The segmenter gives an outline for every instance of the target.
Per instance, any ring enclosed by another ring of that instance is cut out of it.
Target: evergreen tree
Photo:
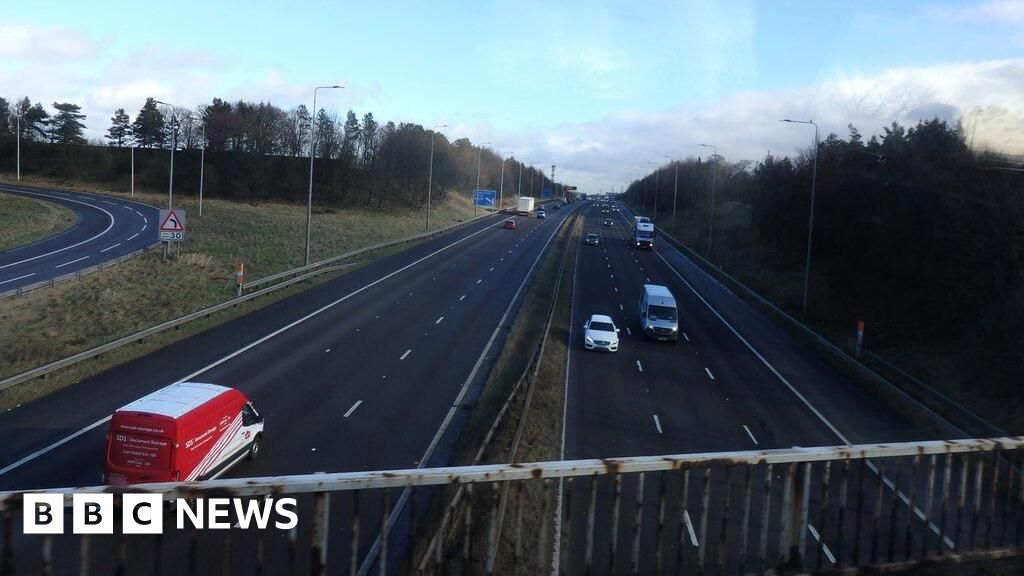
[[[111,118],[111,125],[105,138],[109,139],[109,145],[114,146],[121,147],[132,134],[132,130],[130,117],[122,107],[116,110]]]
[[[136,144],[141,147],[162,147],[166,139],[164,114],[158,108],[154,98],[149,97],[136,117],[131,127],[131,132]]]
[[[53,106],[57,112],[51,122],[51,128],[50,132],[51,140],[55,143],[67,145],[72,144],[80,145],[85,143],[84,132],[85,126],[82,120],[86,117],[81,112],[81,106],[71,103],[60,103],[54,102]]]

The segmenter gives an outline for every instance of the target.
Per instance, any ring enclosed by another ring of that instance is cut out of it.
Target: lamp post
[[[448,125],[437,125],[432,128],[431,135],[431,141],[430,162],[428,176],[428,189],[427,200],[426,223],[426,231],[429,231],[430,219],[430,211],[432,188],[432,173],[433,167],[434,147],[437,128],[446,128]]]
[[[316,135],[315,131],[317,111],[316,105],[317,93],[319,89],[340,89],[344,86],[336,85],[318,86],[314,88],[314,94],[311,123],[310,124],[310,161],[307,206],[306,232],[304,258],[304,265],[308,266],[310,258],[311,218],[312,195],[313,189],[313,174],[315,154]]]
[[[504,170],[506,161],[504,154],[499,151],[499,156],[501,159],[501,171],[499,189],[499,199],[498,204],[501,205],[503,197],[504,174]]]
[[[20,110],[17,116],[16,141],[16,147],[17,151],[16,154],[17,158],[16,162],[17,166],[17,180],[20,181],[21,179],[20,166],[20,125],[21,113]]]
[[[717,170],[713,165],[713,182],[710,201],[709,212],[708,246],[706,256],[710,260],[711,256],[713,224],[714,219],[715,197],[717,181]],[[711,148],[713,151],[713,155],[712,159],[717,163],[717,148],[715,145],[699,144],[700,147]]]
[[[679,161],[671,159],[669,155],[665,155],[664,157],[674,163],[674,174],[673,197],[672,226],[674,229],[676,222],[677,193],[678,187],[678,175]]]
[[[174,157],[174,153],[176,146],[177,125],[176,120],[176,108],[171,104],[159,100],[155,100],[154,103],[165,105],[170,107],[172,111],[172,116],[171,120],[173,125],[170,155],[170,172],[169,181],[168,204],[168,210],[173,210],[173,179]]]
[[[478,147],[478,161],[477,165],[476,186],[474,192],[474,215],[478,214],[477,213],[477,207],[475,199],[475,193],[479,191],[480,179],[481,164],[481,160],[482,152],[484,145],[493,143],[489,141],[487,142],[482,142]]]
[[[652,221],[656,223],[657,222],[658,200],[658,192],[660,185],[660,165],[656,162],[650,161],[647,163],[655,166],[656,182],[654,193],[654,204]]]
[[[801,121],[802,120],[783,119],[782,122],[813,125],[815,130],[814,147],[814,159],[812,173],[812,182],[810,204],[810,209],[805,273],[802,311],[806,316],[808,303],[809,285],[809,276],[811,260],[814,219],[815,193],[816,185],[816,175],[819,141],[818,126],[813,120]]]
[[[518,179],[517,190],[517,198],[521,196],[522,172],[524,161],[519,161]],[[527,158],[526,161],[530,161]],[[500,212],[500,206],[499,209]],[[517,201],[518,203],[518,198]]]
[[[202,216],[203,196],[204,170],[206,138],[206,124],[204,120],[202,124],[203,132],[201,146],[201,159],[200,172],[199,195],[199,216]]]

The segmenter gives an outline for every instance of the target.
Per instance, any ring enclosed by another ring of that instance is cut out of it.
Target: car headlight
[[[672,332],[676,332],[678,329],[678,327],[676,326],[672,326],[671,329]]]
[[[593,344],[594,342],[594,340],[589,336],[585,336],[585,341],[588,343]]]
[[[647,324],[646,328],[648,329],[646,330],[652,330],[654,329],[654,325],[652,324]]]

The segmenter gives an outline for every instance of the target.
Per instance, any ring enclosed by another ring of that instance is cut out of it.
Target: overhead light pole
[[[171,104],[159,100],[155,100],[155,104],[160,104],[171,107],[172,113],[171,121],[173,126],[172,129],[172,137],[170,151],[170,172],[169,181],[168,204],[168,210],[173,210],[173,179],[174,157],[174,153],[176,146],[177,125],[176,120],[176,108]]]
[[[673,228],[675,227],[676,221],[677,193],[678,187],[678,172],[679,164],[678,160],[673,160],[669,155],[665,155],[664,157],[674,163],[674,174],[673,197],[673,206],[671,223]]]
[[[311,231],[311,214],[313,186],[313,175],[315,154],[316,136],[316,124],[317,110],[316,106],[317,92],[321,89],[342,89],[344,86],[336,85],[318,86],[314,88],[314,95],[311,122],[310,125],[310,163],[308,189],[307,204],[306,235],[305,239],[304,262],[304,266],[308,266],[310,259]]]
[[[521,197],[522,172],[524,161],[530,161],[527,159],[523,161],[518,161],[519,167],[518,173],[517,196],[517,203],[518,201],[518,197]],[[500,212],[500,206],[499,209]]]
[[[656,183],[654,193],[654,203],[652,221],[656,223],[657,222],[658,200],[658,190],[660,186],[660,166],[657,162],[649,161],[648,164],[654,165],[654,167],[656,178]]]
[[[812,180],[808,234],[803,297],[802,310],[805,316],[807,312],[809,291],[809,277],[811,260],[814,219],[815,196],[816,182],[816,173],[818,156],[819,140],[818,125],[812,120],[803,121],[799,120],[784,119],[779,122],[813,125],[815,130],[814,145],[814,157],[812,173]]]
[[[706,257],[710,260],[711,256],[713,227],[714,218],[715,198],[717,182],[717,171],[716,166],[713,166],[713,183],[711,191],[709,210],[709,223],[707,249]],[[717,163],[717,148],[715,145],[703,144],[699,144],[700,147],[711,148],[713,151],[712,159]]]
[[[474,202],[474,215],[476,215],[477,209],[475,198],[475,193],[479,191],[480,185],[481,161],[482,152],[484,145],[493,143],[489,141],[487,142],[483,142],[478,145],[478,161],[477,166],[476,185],[473,198]]]
[[[206,137],[206,122],[203,120],[202,125],[203,131],[201,145],[201,159],[200,172],[199,195],[199,216],[202,216],[203,196],[204,172],[205,157]]]
[[[501,205],[503,197],[504,174],[504,170],[506,161],[504,154],[499,150],[499,156],[501,159],[501,165],[499,191],[499,199],[498,204]]]
[[[20,181],[21,179],[20,164],[20,129],[21,111],[17,115],[16,142],[16,147],[17,151],[16,153],[17,161],[16,159],[17,169],[17,180]]]
[[[426,231],[429,231],[430,221],[431,193],[432,195],[432,175],[435,139],[438,128],[446,128],[448,125],[435,125],[431,131],[431,141],[430,162],[428,176],[428,190],[427,199],[426,222]]]

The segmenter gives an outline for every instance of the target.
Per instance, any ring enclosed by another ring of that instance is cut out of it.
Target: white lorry
[[[517,205],[517,213],[522,216],[530,216],[534,209],[534,197],[519,197]]]

